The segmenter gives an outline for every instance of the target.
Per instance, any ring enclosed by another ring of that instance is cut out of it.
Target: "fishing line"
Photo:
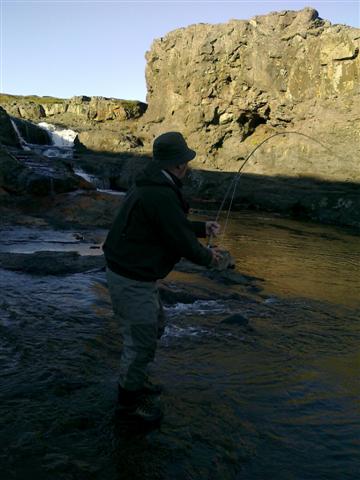
[[[315,142],[321,146],[326,150],[332,155],[341,160],[341,158],[325,145],[318,140],[306,134],[300,132],[294,131],[288,131],[284,132],[280,132],[273,134],[265,139],[253,149],[245,159],[244,161],[229,184],[216,215],[215,221],[218,222],[219,217],[224,207],[226,201],[232,189],[231,197],[224,226],[222,230],[222,238],[224,237],[228,222],[237,186],[240,179],[243,173],[242,171],[245,166],[254,153],[264,144],[271,139],[277,136],[283,135],[294,134],[302,136]],[[210,235],[208,245],[210,248],[213,235]]]

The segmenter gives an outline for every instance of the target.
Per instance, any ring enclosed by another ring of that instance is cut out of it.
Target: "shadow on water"
[[[243,210],[275,212],[297,218],[319,221],[323,223],[343,225],[359,230],[360,226],[360,187],[357,181],[327,181],[299,173],[291,177],[283,175],[264,175],[251,173],[251,163],[242,173],[235,192],[232,210]],[[123,193],[129,188],[136,176],[146,165],[150,159],[148,155],[130,152],[95,152],[90,150],[76,151],[72,159],[59,159],[59,163],[65,164],[66,168],[90,180],[96,185],[101,186],[100,191]],[[190,199],[193,207],[217,210],[230,184],[239,176],[234,172],[208,171],[194,168],[189,174],[184,187],[185,193]],[[16,205],[25,212],[46,216],[46,209],[56,208],[56,194],[52,205],[50,200],[42,204],[38,199],[27,197],[22,201],[12,196],[3,196],[0,203],[4,206]],[[55,226],[56,215],[52,215],[52,221]],[[95,217],[92,221],[99,221]],[[224,209],[228,207],[228,201]]]
[[[77,273],[70,275],[35,275],[1,270],[0,285],[0,396],[1,442],[0,459],[2,478],[7,480],[35,478],[39,480],[96,479],[201,479],[228,480],[276,478],[280,480],[357,479],[359,467],[360,413],[358,399],[360,395],[359,372],[360,306],[351,289],[360,284],[359,269],[352,267],[351,275],[344,274],[345,266],[356,261],[359,245],[352,236],[332,227],[323,227],[270,217],[252,219],[247,215],[233,218],[229,226],[239,270],[264,279],[259,290],[250,294],[240,285],[220,282],[196,273],[173,272],[166,281],[178,287],[177,297],[166,296],[168,324],[160,343],[153,369],[155,379],[164,385],[165,418],[159,427],[148,432],[123,427],[115,418],[116,386],[121,340],[116,322],[112,315],[104,272]],[[309,268],[308,283],[314,276],[319,289],[296,287],[300,263]],[[326,298],[330,276],[345,285],[341,301],[331,294]],[[270,253],[278,267],[273,269],[264,260]],[[190,299],[202,288],[205,293],[195,301]],[[258,236],[261,219],[265,237]]]
[[[352,226],[360,230],[360,183],[354,180],[338,181],[325,180],[302,174],[300,169],[291,176],[277,174],[271,175],[255,174],[251,172],[251,162],[242,172],[235,191],[233,209],[239,209],[262,210],[286,214],[296,218],[310,219],[326,223]],[[142,170],[151,157],[146,155],[129,152],[114,153],[110,152],[97,152],[86,150],[79,151],[74,162],[89,174],[98,176],[109,184],[110,188],[121,191],[126,190],[133,181],[138,172]],[[209,171],[193,167],[185,182],[185,191],[192,199],[192,203],[200,206],[206,204],[208,208],[218,208],[229,186],[239,176],[234,172]],[[264,156],[259,158],[266,163],[268,159]],[[296,159],[289,158],[289,162],[296,163]]]

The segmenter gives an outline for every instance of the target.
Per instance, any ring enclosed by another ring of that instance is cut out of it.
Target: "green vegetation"
[[[0,94],[0,104],[3,104],[15,102],[32,102],[38,104],[64,103],[68,100],[59,98],[47,96],[41,97],[34,95],[21,96],[21,95]]]

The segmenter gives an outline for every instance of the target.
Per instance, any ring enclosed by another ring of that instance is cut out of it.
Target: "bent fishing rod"
[[[250,159],[257,150],[263,145],[270,140],[277,136],[283,135],[294,134],[302,136],[315,142],[325,149],[332,155],[341,160],[340,157],[320,141],[308,135],[301,132],[293,131],[286,131],[273,134],[266,138],[253,149],[247,156],[231,181],[226,191],[217,213],[215,220],[217,223],[226,201],[232,189],[232,193],[231,197],[224,227],[222,233],[223,238],[226,230],[230,214],[236,190],[239,180],[243,174],[243,170],[245,166]],[[212,246],[213,235],[211,234],[208,241],[208,247]]]

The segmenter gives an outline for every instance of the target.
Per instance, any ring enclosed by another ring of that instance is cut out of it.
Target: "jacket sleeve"
[[[198,241],[191,222],[187,219],[175,192],[159,192],[151,198],[147,205],[147,210],[153,212],[154,227],[164,243],[179,256],[183,257],[197,264],[206,266],[210,264],[212,259],[211,251],[205,247]]]
[[[190,221],[191,227],[196,236],[200,238],[206,238],[206,222],[198,221]]]

